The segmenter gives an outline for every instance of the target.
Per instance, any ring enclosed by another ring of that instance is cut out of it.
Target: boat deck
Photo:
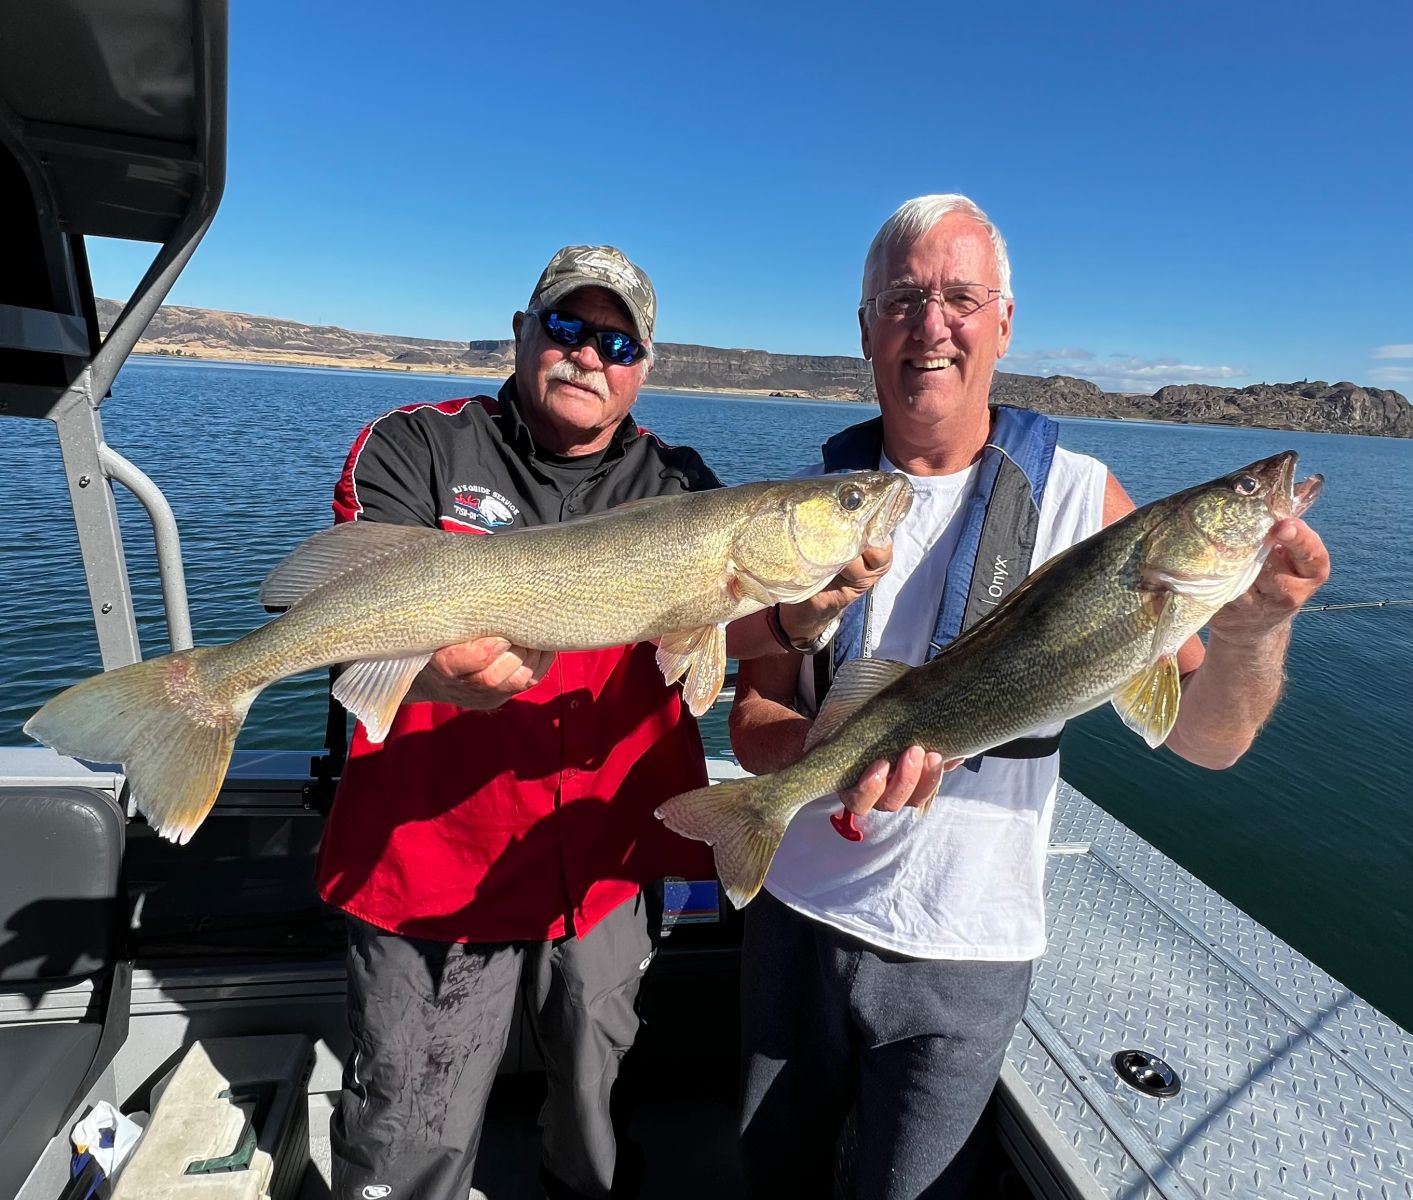
[[[1050,945],[1036,972],[1030,1003],[1010,1048],[996,1115],[999,1132],[1037,1195],[1163,1200],[1205,1197],[1362,1197],[1413,1200],[1413,1037],[1069,785],[1061,783],[1046,880]],[[729,1157],[733,1114],[718,1077],[681,1090],[672,1115],[639,1113],[637,1131],[649,1165],[647,1196],[732,1195],[740,1173]],[[494,1200],[537,1195],[533,1089],[505,1081],[488,1127],[480,1179]],[[1157,1055],[1176,1073],[1180,1090],[1169,1099],[1145,1095],[1120,1079],[1112,1058],[1133,1048]],[[315,1152],[327,1169],[327,1137]],[[736,773],[728,763],[719,765],[715,777]]]
[[[1011,1046],[989,1124],[1034,1196],[1185,1200],[1197,1197],[1355,1197],[1413,1200],[1413,1037],[1067,784],[1060,787],[1046,881],[1050,943]],[[640,1041],[631,1129],[643,1156],[643,1197],[720,1197],[744,1194],[734,1154],[735,957],[727,929],[711,944],[674,937],[644,985],[648,1024]],[[310,1093],[314,1161],[303,1196],[327,1196],[327,1121],[345,1047],[342,966],[327,955],[317,961],[297,953],[280,958],[141,961],[134,972],[130,1032],[113,1065],[118,1099],[133,1097],[195,1037],[300,1030],[315,1040],[316,1058]],[[278,871],[268,849],[316,844],[319,823],[301,804],[299,789],[308,754],[239,753],[207,837],[217,857],[198,866],[193,895],[212,896],[214,861],[227,862],[223,839],[249,854],[254,830],[282,830],[259,851],[261,871]],[[542,1083],[526,1031],[517,1028],[492,1100],[476,1181],[495,1200],[538,1196],[536,1118]],[[70,783],[110,789],[117,779],[38,749],[0,753],[3,784]],[[89,997],[81,989],[34,998],[0,996],[0,1021],[76,1020]],[[1167,1099],[1145,1094],[1120,1079],[1113,1058],[1133,1049],[1156,1055],[1176,1074],[1179,1090]],[[733,762],[713,760],[714,779],[740,773]],[[295,856],[285,869],[307,874],[307,861]]]
[[[1011,1106],[1020,1111],[1030,1099],[1071,1166],[1083,1166],[1095,1195],[1136,1200],[1216,1196],[1413,1198],[1413,1038],[1310,961],[1068,785],[1061,784],[1046,881],[1050,947],[1037,969],[1030,1004],[1008,1054],[1007,1090],[1027,1089]],[[1119,1079],[1112,1056],[1132,1048],[1156,1054],[1176,1072],[1181,1090],[1169,1099],[1147,1096]]]

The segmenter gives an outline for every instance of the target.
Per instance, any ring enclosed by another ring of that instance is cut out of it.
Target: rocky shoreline
[[[1060,416],[1248,426],[1316,432],[1413,437],[1413,408],[1401,393],[1347,382],[1261,383],[1239,388],[1192,384],[1165,387],[1152,394],[1106,393],[1091,381],[1065,376],[1039,377],[997,372],[992,399]],[[310,326],[280,319],[177,306],[161,307],[135,350],[141,354],[219,361],[430,372],[481,377],[504,377],[514,366],[511,340],[444,341],[355,332],[332,326]],[[659,342],[650,386],[666,390],[707,391],[871,403],[876,400],[870,368],[861,357],[786,354]],[[100,326],[107,329],[120,309],[114,301],[97,300]]]

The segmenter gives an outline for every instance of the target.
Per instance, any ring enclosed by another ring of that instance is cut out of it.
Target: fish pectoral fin
[[[331,527],[308,538],[272,569],[262,584],[259,595],[260,603],[269,608],[288,608],[325,583],[356,570],[361,571],[378,559],[407,548],[453,535],[430,527],[397,525],[371,521],[354,521]]]
[[[937,797],[940,787],[940,780],[939,786],[932,791],[927,797],[916,805],[917,813],[919,818],[926,816]]]
[[[332,690],[332,695],[363,723],[369,741],[377,745],[385,739],[404,696],[415,678],[432,657],[429,652],[405,657],[363,660],[352,664],[337,678]]]
[[[1210,575],[1186,577],[1157,569],[1148,573],[1149,582],[1214,611],[1247,592],[1260,572],[1269,552],[1264,546],[1239,573],[1232,575]]]
[[[726,668],[726,624],[717,624],[663,636],[659,641],[656,659],[665,680],[670,684],[684,678],[683,695],[691,714],[700,717],[711,707],[723,686]]]
[[[1112,699],[1112,704],[1126,725],[1144,738],[1149,748],[1155,748],[1166,740],[1177,717],[1181,687],[1176,656],[1169,653],[1122,686]]]
[[[732,595],[738,599],[747,599],[752,600],[764,607],[770,607],[778,602],[778,598],[766,584],[741,570],[733,560],[728,560],[726,567],[728,586]]]
[[[1179,610],[1183,607],[1176,592],[1166,591],[1161,594],[1161,607],[1155,627],[1150,653],[1159,660],[1165,655],[1173,653],[1178,648],[1168,644],[1173,635],[1174,626],[1178,618]]]
[[[932,790],[931,794],[918,804],[916,806],[919,818],[926,815],[939,794],[942,780],[946,773],[963,765],[968,760],[961,758],[943,761],[943,774],[939,779],[937,787]]]
[[[763,607],[770,607],[780,603],[798,603],[812,597],[825,587],[832,575],[816,580],[770,582],[762,580],[740,569],[734,560],[728,560],[726,567],[726,577],[731,593],[736,599],[751,599]]]
[[[884,659],[858,658],[849,660],[840,668],[812,725],[804,745],[806,751],[835,732],[858,710],[884,688],[911,670],[907,664]]]

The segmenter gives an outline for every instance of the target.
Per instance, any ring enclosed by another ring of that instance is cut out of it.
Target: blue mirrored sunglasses
[[[631,365],[641,360],[646,354],[646,347],[634,337],[621,331],[592,326],[583,320],[554,311],[536,310],[533,314],[538,318],[548,337],[557,344],[568,347],[579,347],[592,338],[601,359],[617,365]]]

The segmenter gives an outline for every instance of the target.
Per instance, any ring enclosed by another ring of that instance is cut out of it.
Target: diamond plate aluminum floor
[[[1413,1037],[1069,786],[1060,785],[1046,883],[1050,939],[1048,952],[1037,966],[1030,1004],[1009,1050],[1010,1079],[1026,1089],[1059,1138],[1091,1175],[1090,1192],[1131,1200],[1203,1197],[1413,1199]],[[1113,1054],[1130,1048],[1154,1052],[1178,1072],[1182,1090],[1169,1100],[1146,1096],[1123,1083],[1111,1065]]]

